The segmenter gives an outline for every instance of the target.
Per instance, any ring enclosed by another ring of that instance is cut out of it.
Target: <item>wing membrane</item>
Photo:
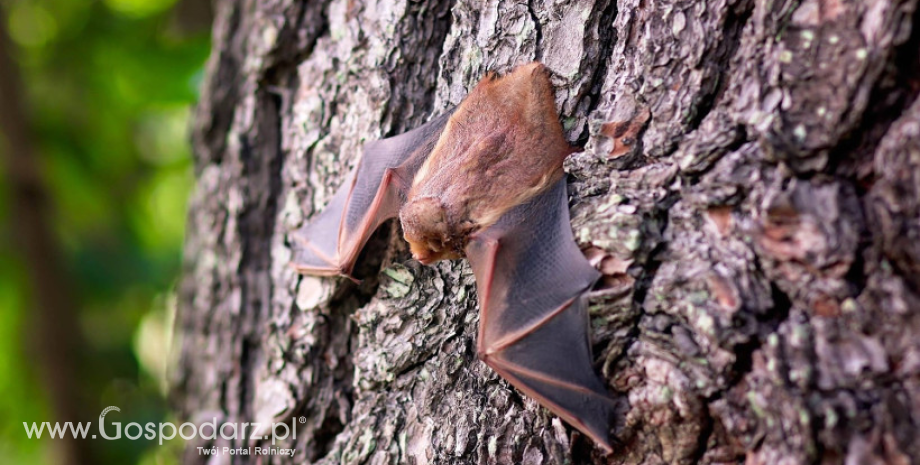
[[[467,248],[467,254],[476,277],[481,309],[480,330],[477,345],[480,357],[507,380],[610,451],[609,424],[616,407],[594,370],[588,336],[588,321],[583,294],[591,288],[599,275],[588,263],[573,240],[570,223],[564,178],[530,201],[509,211],[491,227],[477,234]]]
[[[361,249],[379,225],[385,221],[396,216],[416,171],[434,147],[450,116],[449,111],[418,128],[401,135],[368,143],[365,147],[357,167],[346,180],[321,213],[293,234],[294,256],[293,265],[299,272],[326,276],[343,275],[350,276]]]

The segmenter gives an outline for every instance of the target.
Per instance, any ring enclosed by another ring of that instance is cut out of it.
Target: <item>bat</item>
[[[536,62],[518,67],[503,77],[488,73],[456,108],[407,133],[366,144],[359,162],[322,212],[293,235],[294,257],[292,265],[303,274],[351,277],[357,256],[376,228],[389,219],[398,217],[413,258],[426,265],[444,259],[467,258],[475,276],[481,315],[477,340],[477,356],[501,376],[610,452],[609,427],[616,406],[593,368],[584,295],[600,276],[584,257],[573,238],[562,162],[574,149],[566,142],[555,105],[554,92],[544,65]]]

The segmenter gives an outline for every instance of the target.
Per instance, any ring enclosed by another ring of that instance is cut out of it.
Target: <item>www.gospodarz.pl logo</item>
[[[100,413],[98,420],[98,435],[91,433],[93,422],[77,422],[53,423],[49,422],[33,423],[23,422],[26,433],[29,438],[41,438],[45,432],[53,439],[69,436],[82,439],[90,438],[95,440],[99,436],[107,440],[116,440],[124,438],[131,440],[157,440],[161,446],[164,440],[172,440],[178,436],[186,441],[198,438],[208,440],[215,440],[219,437],[225,440],[237,442],[248,440],[252,443],[270,440],[273,446],[278,440],[296,439],[296,423],[305,423],[306,417],[294,417],[289,424],[282,422],[262,423],[254,422],[250,423],[218,422],[217,418],[198,424],[186,422],[178,426],[170,422],[140,424],[136,422],[127,423],[123,428],[121,422],[113,422],[107,427],[104,420],[108,413],[122,411],[116,406],[109,406]],[[290,449],[290,456],[295,451]]]

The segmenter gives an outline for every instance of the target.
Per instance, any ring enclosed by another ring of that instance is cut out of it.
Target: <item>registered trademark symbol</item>
[[[299,423],[304,424],[305,424],[307,420],[305,416],[301,416],[300,418],[299,416]]]

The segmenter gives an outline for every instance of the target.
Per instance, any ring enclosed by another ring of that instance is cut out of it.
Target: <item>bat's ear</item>
[[[489,70],[482,77],[476,84],[473,88],[469,90],[470,95],[480,86],[486,84],[492,83],[499,79],[500,77],[495,71]]]
[[[529,73],[533,75],[542,73],[547,76],[551,75],[551,72],[545,65],[538,61],[534,61],[522,66],[522,69]]]

